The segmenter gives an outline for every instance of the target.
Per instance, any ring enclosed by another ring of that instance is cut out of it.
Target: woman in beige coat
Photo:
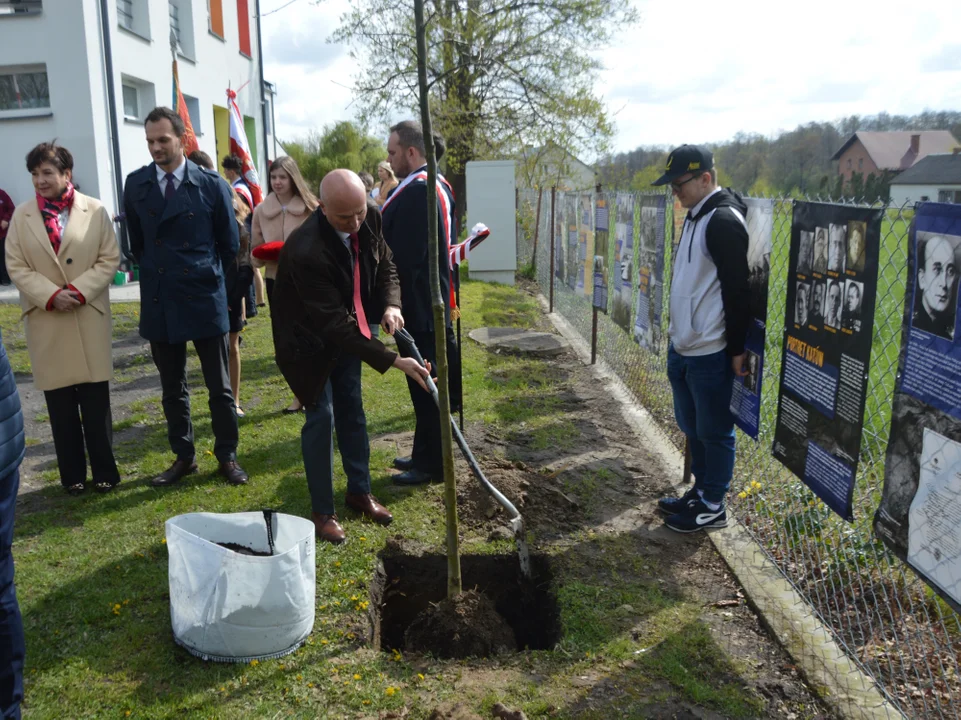
[[[295,161],[287,155],[275,160],[270,166],[269,174],[271,191],[254,211],[252,222],[252,234],[251,249],[268,242],[280,241],[285,242],[290,233],[301,225],[317,207],[318,201],[306,184]],[[263,261],[253,257],[255,267],[266,267],[266,287],[268,303],[270,304],[277,270],[277,261]],[[302,405],[296,397],[284,413],[296,413],[302,409]]]
[[[112,376],[112,326],[108,287],[119,265],[119,251],[110,216],[99,201],[75,191],[72,182],[73,158],[67,149],[48,142],[31,149],[26,164],[32,176],[37,197],[16,207],[6,242],[6,262],[10,277],[19,290],[35,387],[44,391],[62,483],[69,494],[78,495],[86,489],[86,452],[89,456],[94,488],[102,492],[110,491],[121,481],[112,450],[112,420],[108,382]]]

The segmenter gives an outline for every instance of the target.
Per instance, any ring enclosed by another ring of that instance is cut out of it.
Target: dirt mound
[[[484,595],[472,590],[463,593],[453,600],[447,599],[429,607],[412,621],[405,634],[405,643],[408,650],[415,652],[429,652],[441,658],[486,657],[510,652],[516,649],[516,641],[513,631],[507,622],[496,610],[493,603]]]

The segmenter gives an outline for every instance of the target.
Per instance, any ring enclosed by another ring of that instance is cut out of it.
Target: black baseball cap
[[[688,173],[704,173],[714,168],[712,152],[703,146],[685,144],[672,150],[667,159],[664,174],[653,183],[654,187],[667,184]]]

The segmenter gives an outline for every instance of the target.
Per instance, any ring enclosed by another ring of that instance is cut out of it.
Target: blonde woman
[[[378,166],[378,176],[380,181],[375,186],[371,192],[371,197],[377,202],[379,206],[383,206],[389,194],[399,183],[388,161],[383,161]]]
[[[244,311],[244,302],[255,272],[252,263],[250,234],[246,227],[246,221],[251,210],[235,191],[233,197],[233,207],[239,231],[240,240],[238,254],[233,263],[225,269],[225,283],[228,305],[229,326],[228,362],[230,382],[238,417],[244,417],[245,413],[240,405],[240,377],[241,373],[240,336],[245,324]]]
[[[121,482],[112,447],[112,421],[109,386],[112,375],[112,322],[108,288],[119,265],[120,254],[110,215],[98,200],[78,193],[72,183],[73,157],[67,149],[54,143],[42,143],[31,150],[25,162],[32,177],[37,196],[15,208],[6,242],[6,263],[11,279],[19,290],[34,385],[44,392],[61,482],[68,494],[79,495],[88,487],[86,472],[89,457],[93,487],[100,492],[108,492]]]
[[[252,226],[252,250],[267,243],[283,243],[316,209],[318,202],[314,195],[308,188],[295,161],[288,156],[277,158],[269,168],[270,193],[254,211]],[[267,300],[271,302],[277,270],[277,258],[259,259],[255,253],[253,259],[254,267],[265,267]],[[296,397],[284,412],[293,413],[301,411],[303,406]]]

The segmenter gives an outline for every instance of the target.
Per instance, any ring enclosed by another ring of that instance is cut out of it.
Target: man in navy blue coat
[[[152,110],[145,120],[146,141],[154,162],[128,175],[124,192],[124,205],[132,253],[140,267],[141,298],[140,335],[150,341],[152,355],[160,375],[169,442],[177,458],[170,468],[152,481],[153,486],[171,486],[197,469],[186,372],[186,342],[192,341],[198,356],[209,395],[209,405],[220,472],[231,484],[245,484],[249,478],[237,462],[238,426],[235,403],[229,381],[227,332],[229,327],[223,268],[235,260],[239,247],[239,229],[233,212],[230,188],[216,172],[199,167],[185,158],[181,141],[185,130],[182,119],[172,110],[162,107]]]
[[[23,684],[22,679],[25,651],[25,646],[22,619],[16,596],[12,549],[15,507],[19,484],[19,467],[24,455],[25,447],[24,426],[17,386],[4,348],[0,340],[0,717],[20,719],[20,704],[23,698]]]
[[[404,121],[392,127],[388,143],[388,159],[396,176],[403,179],[382,207],[384,237],[393,254],[400,282],[405,325],[425,359],[436,366],[435,331],[445,334],[450,373],[449,390],[453,406],[459,397],[459,356],[451,324],[450,289],[451,277],[447,247],[457,237],[453,193],[447,181],[438,176],[438,230],[441,246],[438,256],[438,268],[445,313],[444,327],[435,329],[431,294],[428,250],[426,165],[424,135],[420,122]],[[414,485],[443,479],[440,414],[432,398],[413,379],[408,378],[409,390],[416,417],[412,456],[395,458],[394,466],[403,472],[392,477],[395,484]],[[442,138],[435,137],[438,161],[443,154],[444,148]],[[400,345],[401,354],[408,351]]]

